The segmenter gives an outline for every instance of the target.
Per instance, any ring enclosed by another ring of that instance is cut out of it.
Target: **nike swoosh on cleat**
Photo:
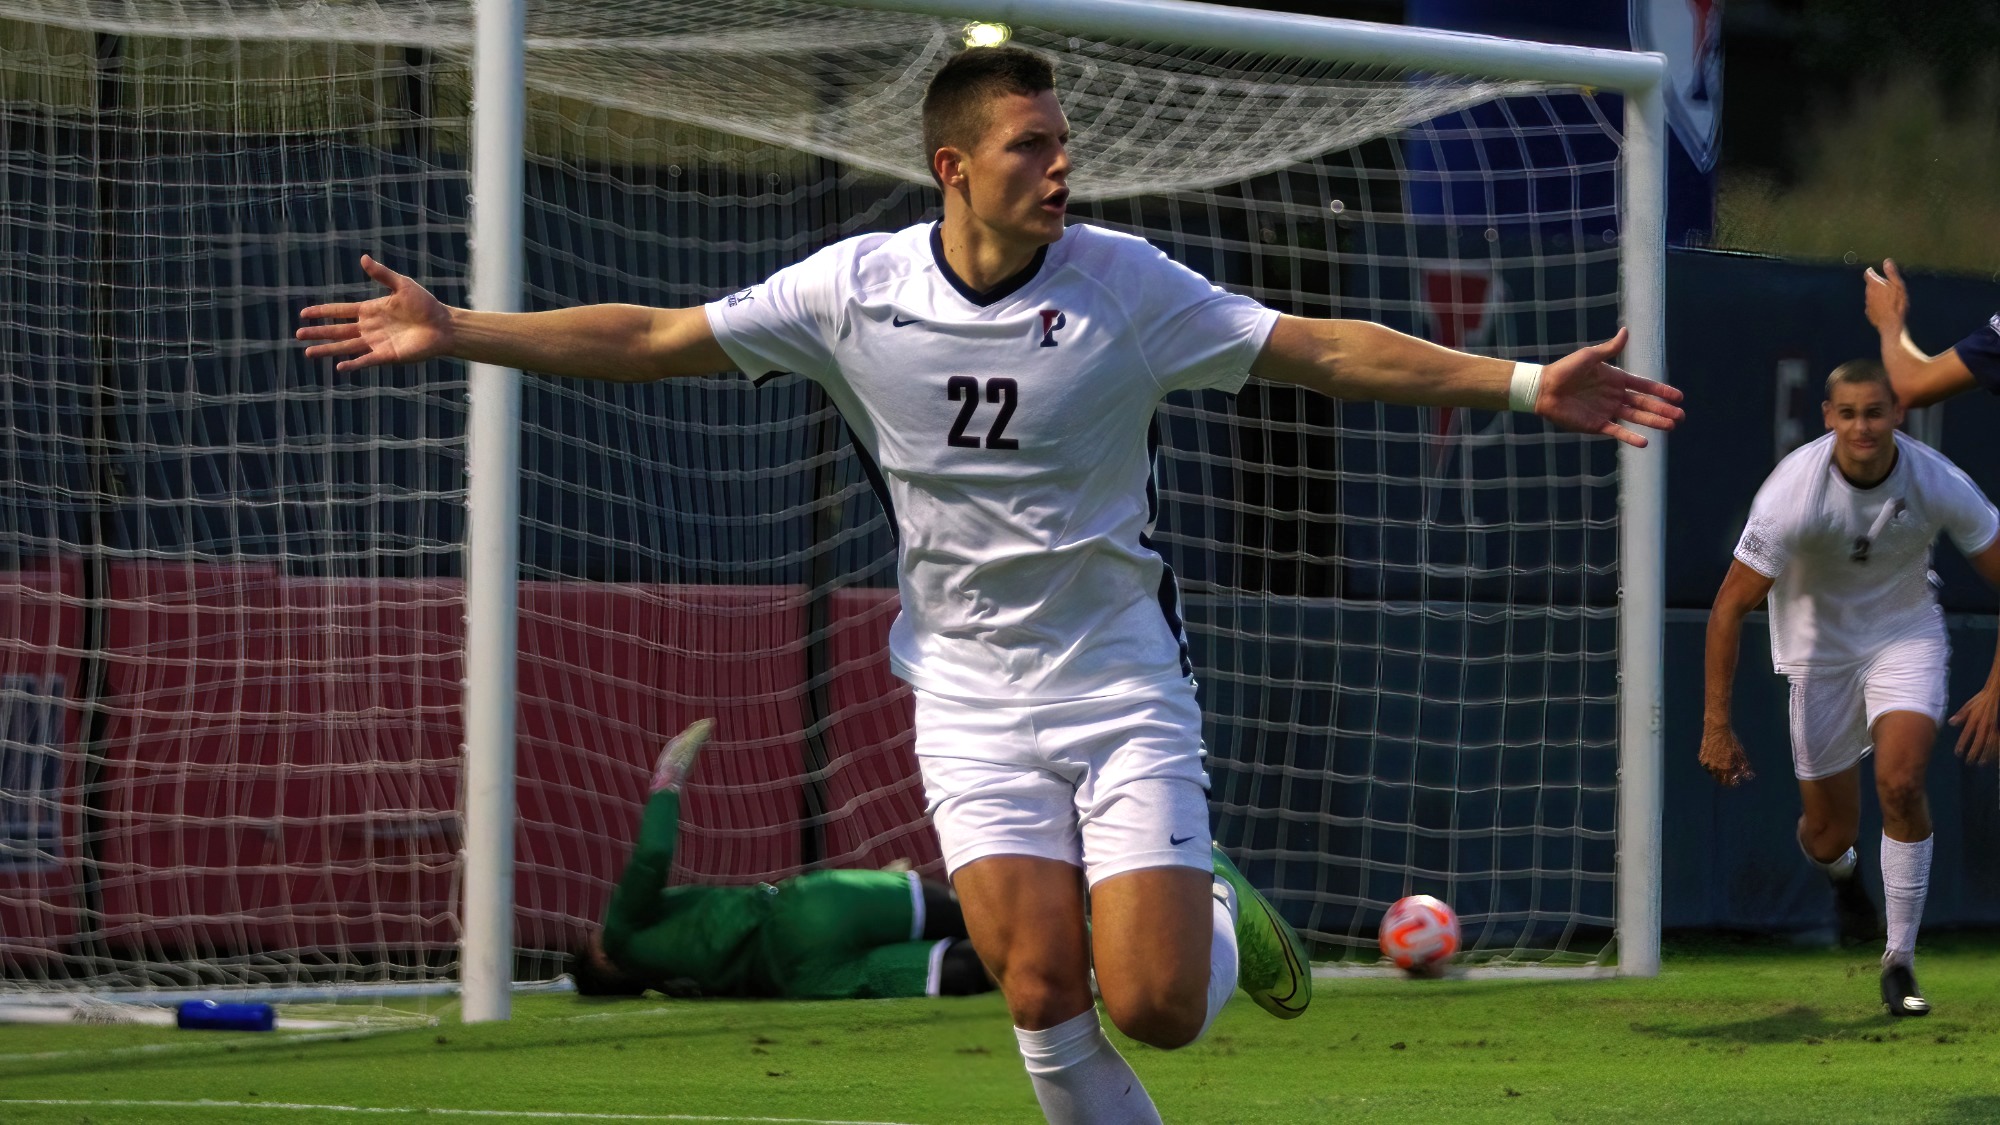
[[[1170,846],[1178,846],[1195,838],[1195,834],[1183,837],[1176,837],[1170,834]]]
[[[892,315],[892,326],[900,327],[923,323],[917,319],[904,320],[898,315]]]

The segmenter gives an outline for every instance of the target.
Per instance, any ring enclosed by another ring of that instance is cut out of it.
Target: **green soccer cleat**
[[[1261,1008],[1283,1020],[1301,1016],[1310,1003],[1312,991],[1311,965],[1302,939],[1271,905],[1241,874],[1217,844],[1212,847],[1215,874],[1233,889],[1237,902],[1236,932],[1239,949],[1239,985]]]
[[[655,770],[650,782],[648,792],[653,793],[670,790],[678,792],[691,772],[698,756],[709,737],[713,727],[713,720],[703,718],[691,724],[667,743],[658,757]]]

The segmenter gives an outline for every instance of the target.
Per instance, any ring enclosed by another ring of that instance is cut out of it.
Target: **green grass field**
[[[2000,938],[1952,934],[1925,948],[1918,969],[1938,1012],[1926,1020],[1891,1021],[1878,1005],[1876,963],[1868,954],[1720,942],[1672,944],[1658,980],[1420,982],[1382,979],[1323,981],[1310,1013],[1282,1024],[1239,999],[1203,1044],[1172,1054],[1120,1042],[1169,1122],[1638,1121],[1988,1122],[2000,1119]],[[997,997],[927,1002],[778,1003],[583,1000],[562,994],[519,998],[511,1023],[467,1026],[455,1022],[346,1040],[130,1027],[0,1027],[0,1123],[353,1122],[386,1118],[757,1122],[1030,1123],[1040,1120]]]

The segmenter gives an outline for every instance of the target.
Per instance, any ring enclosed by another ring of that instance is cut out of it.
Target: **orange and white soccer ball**
[[[1414,973],[1430,973],[1442,969],[1461,948],[1461,933],[1458,918],[1449,905],[1431,895],[1415,895],[1399,899],[1385,914],[1380,928],[1379,943],[1382,953],[1399,967]]]

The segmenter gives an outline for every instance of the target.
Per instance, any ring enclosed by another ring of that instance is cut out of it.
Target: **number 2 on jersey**
[[[1018,450],[1018,440],[1004,436],[1004,430],[1011,420],[1017,406],[1018,384],[1013,378],[997,377],[987,380],[984,391],[984,401],[1000,407],[984,440],[984,448],[998,450]],[[947,444],[952,447],[981,448],[980,439],[966,435],[965,431],[973,419],[981,398],[980,381],[970,376],[952,376],[947,383],[947,396],[950,401],[963,403],[947,436]]]

